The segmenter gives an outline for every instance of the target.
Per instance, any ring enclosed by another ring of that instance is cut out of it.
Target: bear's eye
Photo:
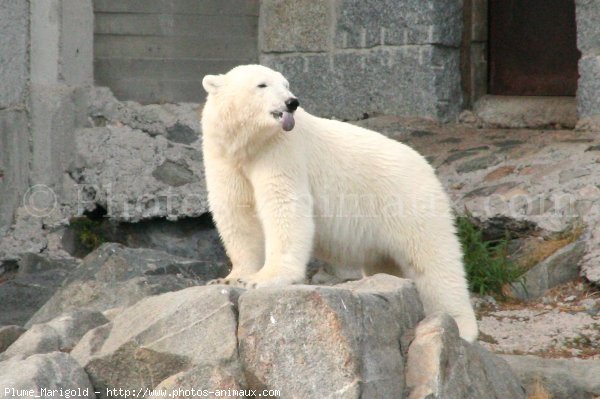
[[[262,83],[257,86],[259,88],[266,88],[267,86],[267,84],[266,83]]]

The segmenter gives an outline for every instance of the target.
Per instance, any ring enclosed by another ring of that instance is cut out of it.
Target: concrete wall
[[[10,226],[17,208],[26,205],[23,201],[24,195],[37,185],[42,185],[59,198],[64,182],[66,166],[73,161],[75,141],[75,129],[86,124],[86,92],[93,82],[92,70],[93,18],[91,0],[0,0],[0,80],[3,84],[0,97],[0,235]],[[35,202],[35,192],[30,198]]]
[[[97,84],[110,87],[120,100],[129,99],[144,103],[179,102],[201,102],[205,96],[201,83],[202,77],[207,74],[225,71],[236,65],[246,63],[256,63],[258,59],[257,43],[258,27],[258,0],[94,0],[95,24],[95,79]]]
[[[262,0],[260,11],[259,44],[260,62],[283,72],[289,79],[294,92],[308,111],[324,116],[351,119],[361,118],[364,113],[378,113],[422,117],[446,121],[454,119],[461,109],[462,99],[460,76],[460,51],[462,27],[462,0],[298,0],[294,1]]]
[[[578,108],[578,115],[580,119],[580,126],[582,127],[600,130],[600,30],[599,26],[600,16],[600,1],[594,0],[576,0],[576,6],[577,28],[577,45],[582,54],[579,64],[579,72],[580,76],[578,84],[577,96]]]
[[[0,0],[0,81],[2,85],[0,92],[0,234],[10,225],[12,218],[21,196],[25,191],[27,186],[29,169],[29,134],[27,104],[29,97],[29,1]]]

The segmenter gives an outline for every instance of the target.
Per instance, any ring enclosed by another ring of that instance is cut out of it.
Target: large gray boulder
[[[410,281],[387,275],[377,275],[370,278],[333,287],[295,286],[282,288],[247,291],[239,298],[239,322],[238,335],[241,358],[249,389],[280,389],[282,398],[401,398],[404,387],[404,364],[401,341],[424,315],[416,289]]]
[[[525,273],[523,282],[513,283],[512,288],[513,295],[518,298],[524,300],[532,299],[540,297],[549,289],[563,283],[577,279],[580,273],[580,269],[579,264],[585,252],[585,241],[577,241],[563,247],[547,258],[533,267]]]
[[[22,355],[26,356],[57,351],[70,351],[87,331],[104,324],[108,323],[108,319],[100,312],[96,311],[82,309],[71,312],[58,317],[46,323],[40,324],[35,324],[15,341],[4,353],[0,354],[0,360],[17,355]]]
[[[6,281],[0,283],[0,325],[24,325],[44,304],[57,291],[68,274],[77,267],[79,261],[70,257],[58,257],[45,253],[26,252],[21,254],[18,259],[2,262],[8,270],[5,274],[9,276]]]
[[[178,374],[162,386],[178,386],[200,382],[214,382],[212,370],[221,370],[233,376],[224,387],[231,387],[231,381],[244,381],[237,357],[236,320],[236,302],[239,291],[230,287],[216,286],[201,286],[147,298],[124,310],[115,317],[112,322],[88,332],[70,354],[85,368],[96,390],[106,392],[106,388],[120,387],[126,389],[152,388],[173,375]],[[210,389],[219,389],[219,386],[210,385]],[[98,396],[103,399],[106,394],[102,393]],[[186,377],[184,372],[192,370]]]
[[[552,399],[592,399],[600,396],[600,360],[564,359],[547,359],[534,356],[502,355],[501,357],[511,366],[529,392],[534,392],[538,383],[551,395]]]
[[[495,399],[524,399],[526,393],[506,362],[476,344],[469,344],[460,338],[456,323],[449,315],[437,313],[429,316],[417,326],[414,339],[409,347],[406,369],[406,381],[409,394],[407,399],[441,399],[445,398],[478,399],[484,398]]]
[[[41,398],[39,397],[56,399],[65,398],[66,391],[73,396],[92,399],[97,398],[89,379],[83,369],[70,355],[60,352],[53,353],[33,355],[26,358],[17,356],[0,363],[0,398],[13,398],[17,397],[26,399]]]
[[[118,244],[108,243],[103,245],[84,259],[83,263],[69,274],[61,287],[28,322],[27,326],[45,322],[66,312],[83,308],[101,311],[113,308],[130,306],[145,297],[201,284],[208,280],[223,276],[227,271],[224,264],[214,264],[210,262],[198,261],[175,256],[157,250],[128,248]]]

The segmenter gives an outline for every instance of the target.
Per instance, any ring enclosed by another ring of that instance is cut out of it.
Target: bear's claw
[[[250,284],[242,279],[240,278],[219,278],[217,279],[211,280],[205,285],[227,285],[242,288],[256,288],[256,283],[252,284]]]

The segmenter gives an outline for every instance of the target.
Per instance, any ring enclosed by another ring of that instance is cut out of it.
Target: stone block
[[[341,0],[337,6],[338,15],[335,31],[335,46],[339,48],[368,48],[380,45],[437,44],[458,47],[461,41],[462,27],[462,0],[435,0],[424,2],[420,0]]]
[[[414,116],[447,121],[456,118],[460,110],[462,96],[458,71],[460,54],[454,49],[425,45],[427,46],[403,46],[392,48],[380,48],[365,52],[346,52],[333,55],[295,55],[291,56],[263,55],[261,62],[283,73],[290,80],[291,89],[298,98],[305,109],[319,116],[353,120],[362,118],[364,114],[379,113],[401,116]]]
[[[598,22],[600,19],[600,3],[594,0],[576,0],[576,7],[577,39],[577,47],[584,53],[592,52],[600,49],[600,31],[598,28]]]
[[[251,15],[258,16],[259,0],[204,0],[200,1],[196,0],[128,0],[126,3],[121,0],[94,0],[94,10],[98,13],[143,13],[162,14],[166,13],[183,14],[217,15],[226,14]]]
[[[61,62],[60,77],[63,82],[69,85],[90,85],[94,83],[93,68],[94,17],[92,4],[92,0],[62,0],[62,16],[61,39]]]
[[[76,85],[85,85],[93,83],[93,12],[91,0],[31,0],[31,80],[33,84],[48,85],[63,84]]]
[[[0,233],[7,229],[13,221],[13,216],[21,201],[21,197],[25,192],[27,188],[30,156],[29,153],[29,140],[30,134],[29,130],[27,113],[24,111],[0,110],[0,136]],[[3,53],[0,50],[0,59]]]
[[[577,109],[579,118],[588,118],[595,117],[600,115],[600,55],[589,54],[582,57],[579,61],[579,79],[577,93],[577,100],[578,104]]]
[[[70,163],[75,152],[75,139],[74,130],[85,124],[86,104],[85,98],[80,95],[78,90],[66,85],[47,85],[31,84],[30,112],[32,137],[32,149],[31,180],[33,184],[43,184],[52,188],[60,196],[60,187],[63,173]]]
[[[0,80],[2,84],[2,90],[0,90],[0,109],[22,105],[25,101],[27,88],[29,81],[29,1],[0,0]]]
[[[325,51],[330,48],[332,19],[333,19],[333,2],[318,0],[303,0],[290,2],[281,0],[269,0],[261,2],[259,22],[259,47],[262,52],[280,52]]]
[[[192,40],[209,44],[213,42],[220,44],[227,42],[234,44],[234,39],[247,38],[253,38],[256,46],[256,35],[258,22],[256,16],[241,15],[237,13],[228,15],[201,15],[168,13],[160,14],[152,14],[145,11],[134,13],[130,11],[123,13],[99,13],[95,15],[94,31],[97,36],[106,38],[106,35],[119,35],[123,37],[134,37],[147,36],[148,42],[161,38],[174,38],[188,42]],[[157,43],[150,48],[159,53],[170,49],[166,45],[160,47]],[[174,39],[172,43],[178,43]],[[188,45],[189,49],[194,49]]]

